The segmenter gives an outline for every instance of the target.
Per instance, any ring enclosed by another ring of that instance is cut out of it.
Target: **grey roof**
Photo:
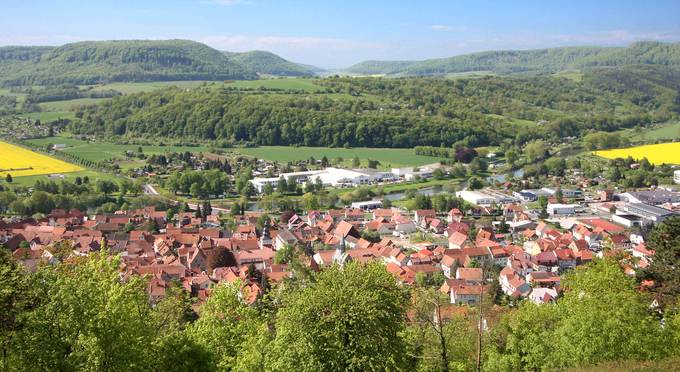
[[[638,210],[654,216],[665,216],[674,214],[673,212],[667,209],[648,204],[642,203],[630,203],[627,209],[630,213],[634,210]]]

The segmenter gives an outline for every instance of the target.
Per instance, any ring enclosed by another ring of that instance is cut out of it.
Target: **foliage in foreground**
[[[350,263],[343,267],[335,266],[314,274],[298,263],[301,251],[287,257],[296,276],[272,288],[254,307],[243,303],[238,284],[218,284],[196,318],[186,292],[172,288],[164,300],[151,304],[146,294],[146,279],[134,276],[121,278],[119,259],[104,252],[71,259],[57,265],[41,267],[36,274],[25,274],[3,247],[0,257],[1,368],[12,371],[53,370],[133,371],[138,370],[179,371],[204,370],[271,371],[418,370],[474,370],[476,359],[476,311],[462,311],[445,318],[440,315],[448,300],[432,288],[417,286],[409,288],[398,285],[381,264]],[[649,298],[636,290],[634,280],[624,275],[618,264],[609,258],[575,270],[564,279],[565,295],[554,305],[535,305],[524,301],[517,309],[504,311],[499,323],[493,322],[483,338],[483,369],[492,371],[539,370],[593,365],[610,361],[632,361],[655,360],[680,355],[680,317],[668,310],[664,329],[656,313],[649,310]]]

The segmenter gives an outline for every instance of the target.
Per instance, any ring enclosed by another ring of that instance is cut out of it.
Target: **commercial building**
[[[548,204],[546,208],[547,213],[554,216],[557,215],[575,215],[576,211],[580,206],[579,204],[564,204],[556,203],[554,204]]]
[[[680,193],[674,192],[659,188],[654,189],[638,191],[633,191],[619,194],[619,199],[627,202],[636,204],[643,203],[651,205],[658,205],[666,203],[680,203]]]
[[[406,167],[404,168],[392,168],[391,171],[392,174],[398,177],[403,177],[404,180],[409,181],[415,180],[416,178],[425,179],[430,179],[433,175],[433,169],[427,167],[421,168],[416,170],[415,168],[411,167]]]
[[[329,167],[323,170],[283,173],[279,177],[261,178],[257,177],[250,181],[258,192],[263,192],[265,186],[268,184],[276,187],[281,176],[287,181],[292,179],[299,184],[303,184],[308,180],[315,181],[318,177],[325,186],[342,187],[350,187],[385,181],[394,179],[394,175],[389,172],[379,171],[371,169],[365,170],[361,169],[353,170]]]
[[[488,206],[496,202],[495,198],[491,196],[481,192],[468,190],[464,190],[462,191],[456,192],[456,196],[461,198],[467,202],[475,205],[484,206]]]
[[[493,190],[485,189],[480,191],[465,190],[457,192],[456,191],[456,195],[469,203],[480,206],[489,206],[495,204],[506,204],[516,202],[518,201],[518,199],[509,195]]]
[[[364,210],[370,210],[377,209],[382,207],[382,201],[378,200],[369,200],[371,201],[353,202],[351,205],[352,209],[353,208]]]
[[[581,198],[583,195],[582,191],[577,189],[563,189],[565,188],[561,189],[562,195],[565,198]],[[558,188],[553,188],[545,187],[541,189],[541,190],[547,193],[551,196],[554,196],[557,192]]]
[[[645,224],[659,223],[668,218],[674,215],[674,212],[663,208],[648,204],[642,203],[627,203],[623,208],[623,213],[618,213],[616,214],[627,215],[625,214],[637,216],[641,218],[645,221]]]

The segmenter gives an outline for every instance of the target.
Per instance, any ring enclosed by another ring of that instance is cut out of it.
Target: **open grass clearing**
[[[72,110],[78,106],[90,105],[98,103],[104,101],[112,99],[110,98],[78,98],[78,99],[44,102],[38,105],[47,111],[57,111],[62,112]]]
[[[48,137],[46,138],[28,140],[29,143],[40,146],[44,146],[48,144],[63,144],[67,146],[62,151],[76,155],[87,160],[96,161],[105,161],[115,159],[125,159],[124,152],[126,151],[137,152],[140,146],[146,155],[161,154],[172,152],[190,152],[194,153],[201,152],[207,152],[208,148],[204,146],[165,146],[127,145],[96,142],[91,142],[65,137]]]
[[[416,155],[414,149],[390,148],[348,148],[304,147],[278,146],[263,146],[254,148],[238,148],[233,150],[243,154],[267,160],[282,162],[293,162],[301,160],[305,160],[313,157],[318,160],[325,156],[334,163],[337,158],[342,158],[341,166],[351,166],[352,160],[356,155],[361,161],[361,167],[367,166],[368,159],[379,161],[382,168],[413,166],[419,166],[427,164],[438,163],[440,158],[428,156]]]
[[[273,79],[247,80],[240,81],[236,81],[225,84],[227,87],[231,87],[251,89],[257,89],[262,88],[271,89],[294,90],[303,90],[311,93],[319,91],[323,88],[315,83],[315,81],[311,79],[293,78],[277,78]]]

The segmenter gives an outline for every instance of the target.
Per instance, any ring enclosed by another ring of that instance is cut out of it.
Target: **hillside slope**
[[[376,147],[451,146],[458,143],[473,147],[498,145],[507,139],[523,144],[533,139],[561,141],[565,137],[578,137],[590,131],[612,131],[666,121],[677,116],[680,111],[679,103],[680,69],[657,66],[604,67],[600,73],[584,74],[580,81],[551,76],[494,76],[467,79],[403,78],[398,79],[333,77],[318,81],[325,89],[316,93],[270,93],[266,91],[240,92],[224,89],[199,88],[187,91],[175,88],[114,98],[96,106],[82,107],[68,129],[73,133],[138,138],[180,138],[196,140],[222,140],[235,143],[248,142],[264,145],[292,145],[342,147]]]
[[[259,74],[281,76],[301,77],[302,76],[312,76],[316,74],[312,69],[289,61],[273,53],[265,51],[249,51],[251,52],[238,53],[224,52],[229,60]]]
[[[671,66],[680,66],[680,43],[638,42],[626,48],[620,47],[569,47],[527,50],[490,51],[439,59],[432,59],[421,61],[365,61],[345,69],[345,73],[366,75],[381,74],[399,76],[423,76],[478,71],[489,71],[499,74],[528,73],[551,73],[568,69],[576,69],[608,66],[608,67],[643,64]]]
[[[201,43],[184,40],[167,40],[159,41],[138,40],[110,41],[80,42],[56,47],[8,47],[0,48],[0,85],[41,85],[66,83],[79,84],[90,84],[103,82],[126,81],[199,80],[254,79],[258,75],[243,66],[230,60],[222,53]]]

